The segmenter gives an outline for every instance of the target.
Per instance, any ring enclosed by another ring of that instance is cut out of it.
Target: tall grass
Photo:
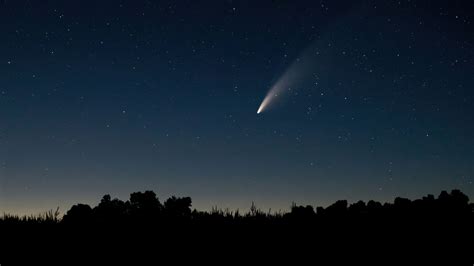
[[[25,215],[21,216],[4,213],[2,217],[0,217],[0,223],[9,224],[56,224],[60,222],[60,213],[59,207],[55,210],[51,210],[43,212],[44,213]]]

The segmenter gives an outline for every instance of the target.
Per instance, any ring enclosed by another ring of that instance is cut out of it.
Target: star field
[[[3,1],[0,7],[0,211],[28,214],[60,205],[63,211],[76,202],[92,203],[105,193],[125,199],[133,191],[153,189],[161,199],[173,195],[191,196],[195,208],[209,209],[213,206],[248,209],[252,201],[264,209],[287,209],[291,203],[324,205],[342,197],[350,201],[362,199],[391,200],[396,196],[413,197],[458,188],[473,198],[474,152],[474,67],[473,3],[469,1],[266,1],[75,1]],[[256,111],[269,89],[292,64],[309,57],[312,63],[305,69],[309,74],[296,85],[287,87],[272,109],[257,115]]]

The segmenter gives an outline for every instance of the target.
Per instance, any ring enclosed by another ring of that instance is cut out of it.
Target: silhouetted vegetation
[[[322,222],[330,220],[349,221],[355,221],[363,219],[372,220],[384,219],[397,220],[409,219],[414,220],[469,219],[473,219],[474,204],[469,202],[469,198],[459,190],[453,190],[449,193],[443,190],[437,198],[432,195],[428,195],[420,199],[413,200],[397,197],[393,203],[381,203],[371,200],[366,203],[361,201],[350,204],[345,200],[339,200],[325,208],[321,207],[305,206],[292,205],[290,211],[274,213],[261,211],[253,203],[248,213],[241,214],[239,211],[221,210],[214,208],[209,212],[192,210],[192,200],[188,197],[177,197],[173,196],[161,203],[154,191],[136,192],[131,194],[129,200],[125,201],[116,198],[112,199],[110,195],[104,195],[99,204],[94,207],[84,204],[77,204],[72,206],[60,220],[59,215],[59,210],[46,212],[37,216],[26,216],[22,217],[5,214],[0,218],[0,225],[11,224],[64,224],[68,225],[119,224],[135,223],[151,225],[155,223],[180,221],[198,224],[277,224],[296,223],[307,224],[313,222]]]
[[[170,197],[162,203],[154,192],[150,191],[132,193],[126,202],[106,194],[96,206],[77,204],[73,206],[61,218],[57,209],[39,215],[22,217],[4,214],[0,219],[1,254],[12,254],[21,251],[21,256],[11,258],[23,258],[25,248],[30,251],[42,250],[42,254],[53,251],[61,250],[75,256],[88,256],[87,250],[93,249],[101,256],[120,258],[126,254],[138,257],[149,254],[153,260],[158,249],[163,256],[163,249],[181,253],[172,260],[180,259],[191,250],[206,252],[222,252],[229,258],[235,255],[229,252],[238,249],[252,254],[266,248],[277,258],[282,251],[296,258],[307,258],[311,255],[320,254],[322,249],[335,250],[340,254],[351,252],[375,254],[391,253],[390,257],[395,257],[412,252],[420,255],[420,249],[428,250],[423,257],[441,253],[452,258],[459,257],[468,262],[472,262],[474,207],[468,197],[459,190],[454,190],[449,193],[444,191],[437,197],[430,195],[414,200],[398,197],[391,203],[382,203],[374,201],[358,201],[350,204],[345,200],[340,200],[327,207],[302,206],[293,204],[288,212],[261,211],[254,203],[246,213],[224,209],[212,208],[211,212],[192,209],[192,200],[188,197]]]

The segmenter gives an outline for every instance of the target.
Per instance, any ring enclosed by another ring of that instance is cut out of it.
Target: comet
[[[296,59],[286,70],[283,74],[269,90],[265,97],[261,103],[257,111],[257,114],[261,114],[263,112],[267,110],[277,102],[277,100],[284,98],[292,91],[292,88],[295,88],[299,85],[306,80],[310,73],[312,63],[315,56],[311,55],[309,48],[302,54],[302,56]]]

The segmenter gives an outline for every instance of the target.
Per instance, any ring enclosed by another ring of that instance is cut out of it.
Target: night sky
[[[1,0],[0,5],[0,211],[23,214],[59,208],[64,212],[73,204],[80,202],[95,205],[105,193],[126,200],[132,191],[154,190],[162,201],[172,195],[192,197],[194,208],[208,210],[214,207],[247,210],[253,202],[264,210],[287,210],[292,203],[325,206],[339,199],[392,201],[396,196],[413,198],[457,188],[474,198],[474,1],[292,1],[288,0],[236,1],[91,1]],[[257,110],[268,92],[289,70],[296,72],[271,107],[257,115]]]

